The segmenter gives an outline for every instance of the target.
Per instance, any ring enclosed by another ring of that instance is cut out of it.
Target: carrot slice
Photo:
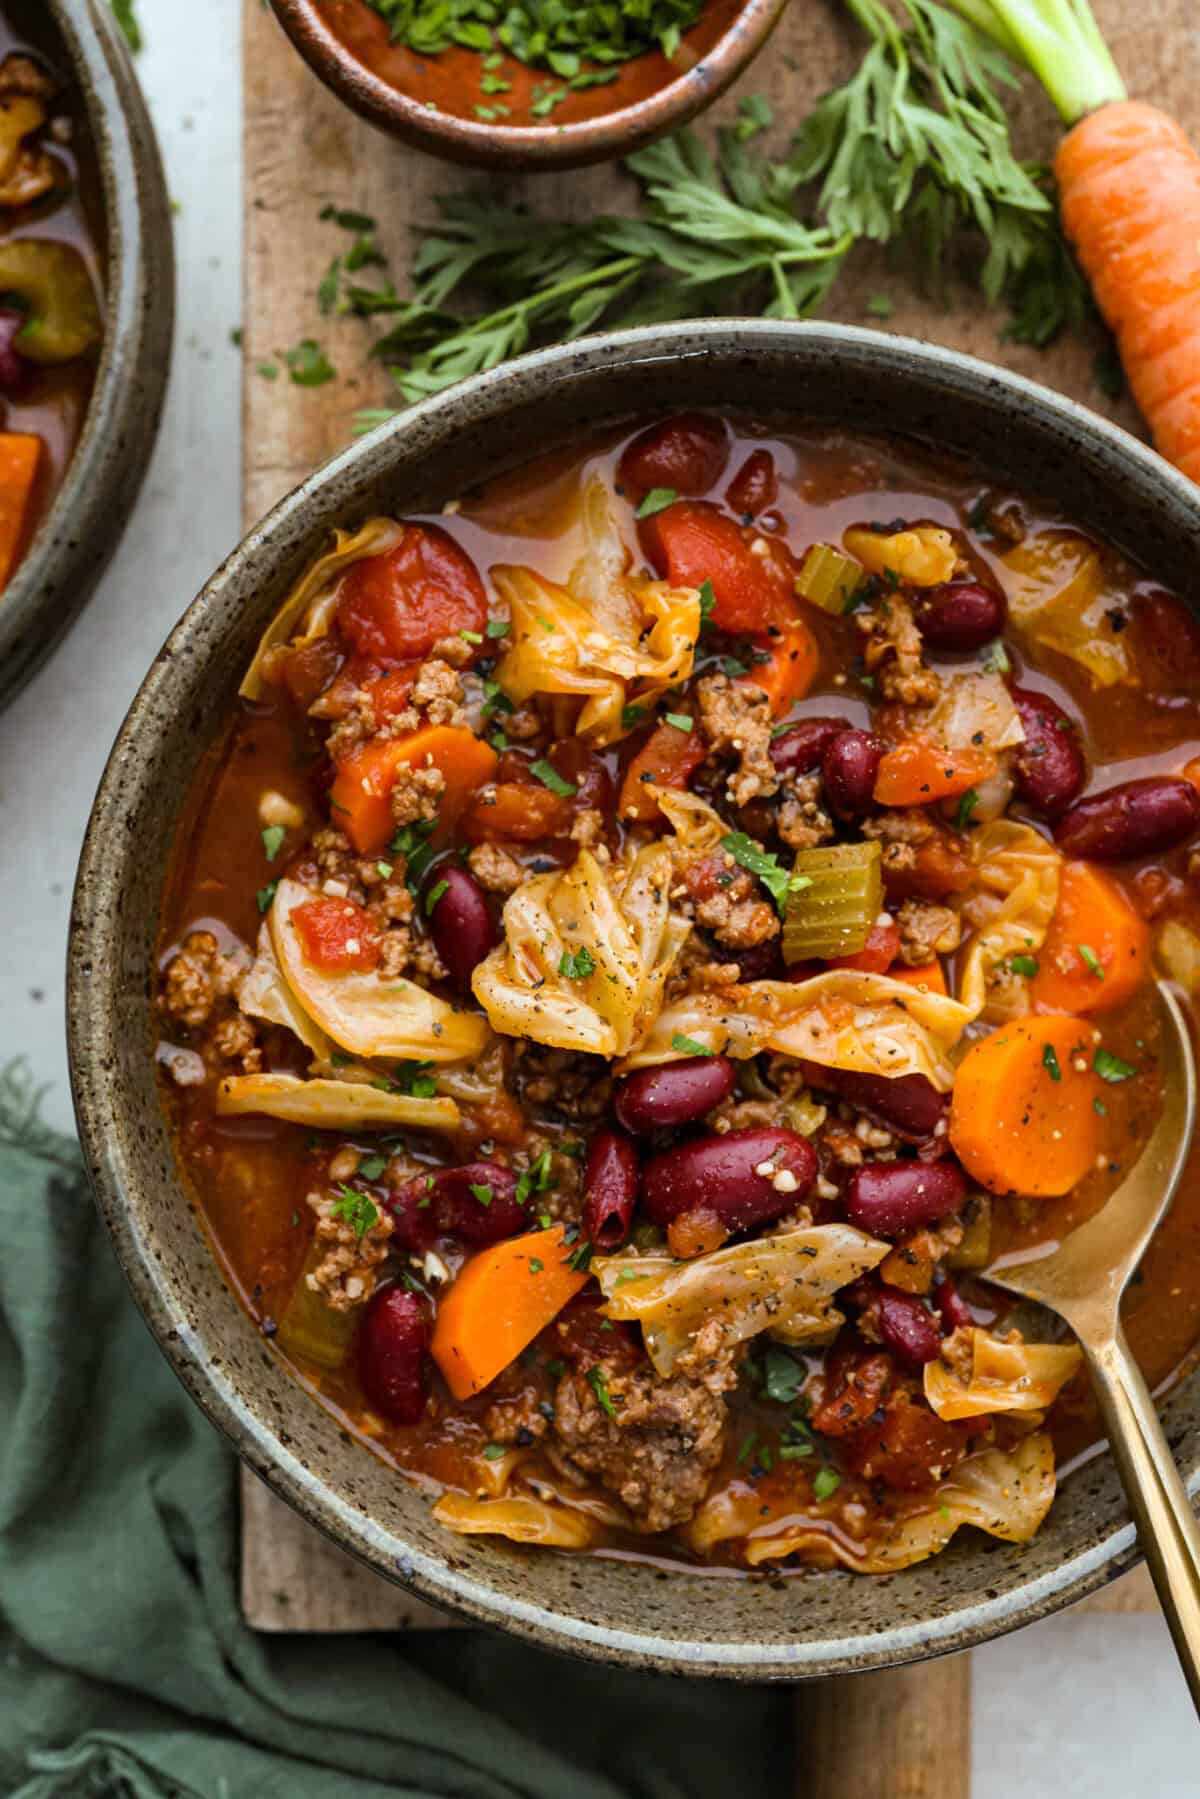
[[[949,1132],[952,1146],[969,1175],[998,1195],[1061,1196],[1075,1187],[1093,1165],[1099,1142],[1099,1118],[1094,1105],[1100,1085],[1092,1070],[1092,1034],[1086,1022],[1064,1014],[1014,1020],[973,1045],[958,1068],[952,1095]]]
[[[803,621],[797,620],[783,627],[777,635],[755,641],[755,648],[766,653],[768,660],[756,664],[740,681],[762,687],[770,698],[773,717],[781,718],[793,704],[807,693],[817,672],[819,655],[816,639]]]
[[[669,723],[658,726],[629,764],[621,787],[618,811],[622,819],[652,822],[660,817],[659,807],[648,789],[648,783],[675,789],[684,789],[691,775],[705,758],[707,751],[699,730],[683,731]]]
[[[1037,1010],[1089,1013],[1112,1009],[1125,1001],[1149,978],[1149,930],[1118,884],[1096,867],[1085,862],[1067,862],[1062,870],[1058,903],[1038,959],[1039,967],[1029,993]]]
[[[41,461],[42,441],[38,435],[3,432],[0,436],[0,586],[6,584],[28,540],[31,502]]]
[[[589,1274],[572,1268],[562,1226],[557,1225],[498,1243],[470,1258],[439,1303],[431,1353],[455,1398],[461,1400],[484,1389],[525,1348],[587,1282]]]
[[[948,750],[914,737],[885,753],[880,762],[873,795],[878,803],[893,806],[917,806],[960,795],[996,772],[996,762],[988,752],[972,748]]]
[[[886,971],[889,977],[941,996],[948,996],[949,992],[943,968],[939,960],[935,960],[930,963],[918,966],[908,966],[898,963],[892,964]]]
[[[472,802],[463,817],[463,831],[472,841],[501,840],[532,842],[545,838],[569,835],[573,814],[569,800],[541,786],[534,786],[526,782],[500,782],[491,787],[487,795],[479,795]]]
[[[341,827],[360,854],[371,854],[382,848],[394,831],[390,797],[401,767],[438,768],[447,782],[439,810],[439,822],[444,826],[454,821],[470,794],[492,778],[498,762],[494,750],[468,730],[449,726],[430,726],[404,737],[369,743],[342,761],[331,791],[331,805]]]

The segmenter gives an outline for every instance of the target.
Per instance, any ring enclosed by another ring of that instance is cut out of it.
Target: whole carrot
[[[1200,156],[1176,121],[1156,107],[1127,99],[1123,82],[1085,0],[951,0],[958,10],[1035,73],[1070,128],[1054,160],[1063,225],[1090,283],[1099,310],[1114,333],[1129,386],[1163,456],[1200,483]]]

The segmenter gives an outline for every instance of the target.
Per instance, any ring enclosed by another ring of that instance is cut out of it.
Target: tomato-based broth
[[[82,106],[73,88],[59,42],[36,10],[17,3],[0,11],[0,591],[17,568],[60,487],[86,416],[102,335],[100,206],[97,179]]]
[[[372,519],[331,539],[270,625],[182,818],[162,922],[159,1059],[184,1164],[230,1279],[276,1352],[370,1449],[425,1483],[447,1530],[746,1569],[818,1565],[887,1572],[936,1553],[963,1524],[1026,1541],[1052,1504],[1056,1467],[1097,1435],[1077,1350],[1052,1319],[990,1287],[982,1273],[1004,1251],[1059,1237],[1102,1204],[1136,1159],[1160,1107],[1154,979],[1199,983],[1200,631],[1183,605],[1088,531],[920,446],[693,413],[580,440],[423,518]],[[1126,1302],[1128,1332],[1152,1383],[1174,1377],[1200,1337],[1200,1193],[1193,1166]]]

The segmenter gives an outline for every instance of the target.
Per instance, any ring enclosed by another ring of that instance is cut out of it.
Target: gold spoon
[[[1200,1531],[1145,1382],[1127,1344],[1119,1318],[1120,1298],[1174,1195],[1191,1143],[1196,1103],[1196,1074],[1189,1032],[1178,1002],[1166,983],[1158,983],[1164,1099],[1162,1115],[1133,1169],[1099,1212],[1057,1245],[1002,1257],[985,1273],[986,1280],[1054,1310],[1070,1326],[1085,1356],[1106,1423],[1109,1440],[1162,1607],[1196,1708],[1200,1713]]]

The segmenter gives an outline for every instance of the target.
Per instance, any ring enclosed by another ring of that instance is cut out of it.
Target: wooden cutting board
[[[347,239],[316,216],[326,202],[374,215],[401,285],[410,225],[433,218],[433,197],[462,187],[472,178],[387,139],[351,115],[309,74],[259,0],[246,0],[244,56],[245,141],[244,502],[247,526],[349,437],[354,409],[393,401],[387,376],[366,358],[370,332],[354,322],[321,320],[315,299],[318,280]],[[922,1666],[798,1689],[806,1799],[856,1792],[863,1799],[967,1799],[969,1779],[970,1657],[961,1656]],[[249,1475],[243,1476],[243,1603],[249,1623],[266,1630],[344,1630],[443,1627],[452,1622],[336,1550]],[[1044,353],[1003,340],[1000,321],[972,295],[950,312],[926,301],[899,275],[868,255],[839,283],[830,313],[849,322],[870,322],[866,300],[884,288],[896,307],[887,328],[966,350],[1041,380],[1137,429],[1129,403],[1108,401],[1095,377],[1094,346],[1069,338]],[[1125,0],[1095,0],[1095,11],[1133,92],[1163,103],[1200,139],[1200,13],[1192,0],[1155,0],[1153,22]],[[733,96],[717,104],[717,115],[730,116],[737,93],[765,93],[784,137],[822,92],[853,68],[859,44],[835,0],[794,0],[772,40]],[[632,205],[632,183],[613,168],[550,176],[490,179],[507,201],[525,197],[539,210],[575,217]],[[259,364],[278,365],[280,352],[310,336],[324,343],[340,379],[312,390],[258,374]],[[1028,154],[1049,157],[1058,136],[1049,104],[1032,87],[1020,105],[1020,141]],[[1154,1596],[1141,1570],[1085,1604],[1109,1612],[1153,1609]]]

